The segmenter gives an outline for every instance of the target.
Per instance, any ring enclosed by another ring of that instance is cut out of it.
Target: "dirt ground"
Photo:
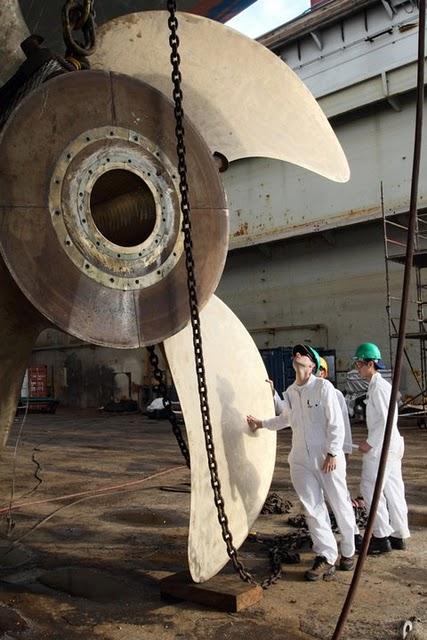
[[[165,640],[175,638],[185,640],[277,640],[330,639],[352,576],[338,571],[334,582],[306,583],[302,576],[314,555],[308,550],[301,554],[301,564],[284,566],[285,573],[279,583],[264,593],[263,601],[239,613],[223,613],[193,603],[162,601],[159,595],[159,579],[186,568],[186,545],[190,500],[188,490],[189,472],[184,466],[168,422],[151,420],[139,415],[102,415],[94,411],[71,412],[60,408],[56,415],[28,415],[15,461],[16,468],[13,504],[33,503],[12,511],[13,520],[8,523],[5,510],[10,500],[15,442],[23,420],[17,418],[0,465],[0,574],[0,639],[63,640],[88,639],[113,640]],[[412,534],[408,550],[368,559],[355,603],[342,638],[349,640],[384,640],[402,637],[399,631],[402,621],[414,616],[421,620],[420,633],[427,629],[427,499],[425,487],[427,460],[427,431],[408,424],[401,427],[407,445],[404,468]],[[293,514],[301,512],[289,478],[287,459],[291,435],[285,430],[279,434],[277,462],[272,489],[294,504]],[[260,575],[268,569],[268,561],[262,545],[246,542],[242,554],[245,563]],[[261,533],[282,534],[288,531],[287,515],[260,516],[254,528]],[[361,462],[358,453],[352,457],[349,469],[349,489],[357,496]],[[103,494],[78,496],[62,501],[47,499],[108,488]],[[169,473],[138,484],[143,477],[170,469]],[[362,438],[363,430],[360,425],[354,429],[355,442]],[[9,552],[11,540],[17,544]]]

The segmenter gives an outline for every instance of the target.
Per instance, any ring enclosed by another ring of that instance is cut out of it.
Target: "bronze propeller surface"
[[[1,253],[17,284],[36,308],[54,324],[70,334],[99,345],[128,348],[159,342],[185,326],[189,317],[176,158],[173,105],[161,93],[140,81],[120,74],[88,71],[63,75],[50,81],[31,94],[16,110],[5,127],[0,142],[0,177]],[[223,269],[228,243],[228,211],[217,169],[209,150],[190,122],[186,121],[187,160],[192,206],[193,249],[196,261],[199,300],[202,307],[216,288]]]

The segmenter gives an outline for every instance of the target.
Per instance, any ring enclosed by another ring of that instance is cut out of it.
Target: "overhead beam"
[[[291,42],[316,30],[321,26],[323,28],[365,8],[375,3],[378,0],[333,0],[314,8],[282,26],[271,31],[261,36],[258,40],[263,45],[272,50],[276,50],[284,44],[288,45]]]
[[[327,117],[329,118],[353,111],[369,105],[386,99],[395,111],[401,108],[398,98],[399,95],[406,93],[414,89],[416,85],[416,63],[412,63],[396,69],[391,70],[322,97],[318,98],[319,103]]]
[[[394,15],[395,12],[393,8],[388,0],[381,0],[382,3],[386,12],[390,19],[392,19]]]

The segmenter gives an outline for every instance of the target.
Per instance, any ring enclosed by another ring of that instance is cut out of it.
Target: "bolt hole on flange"
[[[152,234],[156,221],[156,205],[152,192],[146,183],[138,176],[132,172],[122,169],[113,169],[104,173],[98,178],[93,186],[90,197],[90,205],[93,221],[100,233],[109,241],[119,246],[128,247],[136,246],[143,242]]]

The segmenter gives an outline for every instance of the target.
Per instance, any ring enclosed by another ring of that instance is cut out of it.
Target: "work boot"
[[[354,556],[350,557],[346,557],[342,555],[341,556],[339,565],[339,569],[342,571],[352,571],[354,567]]]
[[[360,533],[354,535],[354,541],[356,552],[358,552],[359,553],[361,549],[363,541],[363,538],[361,534]]]
[[[321,579],[328,581],[328,580],[332,580],[335,574],[335,565],[328,563],[324,556],[316,556],[313,565],[311,569],[305,572],[305,579],[309,581],[315,581]]]
[[[383,537],[379,538],[379,537],[372,536],[368,549],[368,555],[376,555],[384,553],[391,552],[392,551],[392,547],[388,537]]]
[[[402,538],[391,536],[388,537],[392,549],[397,550],[406,550],[407,546],[405,540]]]

